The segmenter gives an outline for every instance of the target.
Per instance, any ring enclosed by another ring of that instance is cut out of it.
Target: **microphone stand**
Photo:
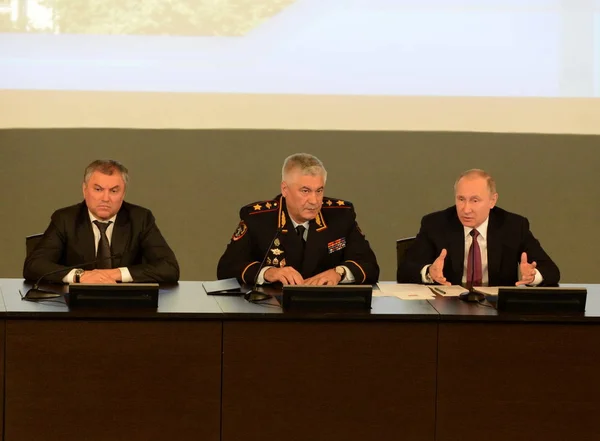
[[[269,299],[274,296],[258,290],[258,279],[260,272],[263,268],[267,258],[270,250],[275,240],[279,235],[283,229],[283,226],[278,228],[268,247],[266,252],[256,274],[253,288],[249,291],[244,294],[244,299],[252,303],[261,301]]]
[[[26,293],[25,295],[21,295],[21,300],[40,300],[60,297],[64,294],[53,291],[40,288],[39,286],[43,279],[51,275],[62,272],[94,264],[100,261],[110,259],[121,257],[121,254],[116,254],[107,257],[70,266],[51,271],[42,275]]]

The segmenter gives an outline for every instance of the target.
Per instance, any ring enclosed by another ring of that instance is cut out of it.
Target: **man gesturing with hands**
[[[493,178],[483,170],[473,169],[461,174],[455,184],[455,206],[423,216],[420,230],[413,245],[407,250],[404,262],[398,267],[397,276],[398,283],[424,283],[446,285],[452,284],[469,286],[552,285],[558,284],[560,277],[559,269],[530,231],[528,220],[524,217],[504,210],[496,206],[498,195]]]

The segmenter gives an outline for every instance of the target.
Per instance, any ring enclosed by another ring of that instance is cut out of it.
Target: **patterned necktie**
[[[467,287],[480,286],[482,285],[482,270],[481,253],[479,245],[477,240],[479,233],[476,229],[472,229],[470,233],[472,237],[472,243],[468,253],[467,272]]]
[[[100,234],[100,238],[98,243],[98,247],[96,257],[97,259],[96,264],[96,268],[101,269],[108,269],[112,268],[111,254],[110,245],[106,233],[106,231],[112,222],[112,221],[104,223],[96,220],[92,222],[99,228]]]

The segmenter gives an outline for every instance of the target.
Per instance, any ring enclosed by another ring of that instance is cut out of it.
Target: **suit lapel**
[[[290,225],[288,229],[282,232],[280,236],[281,246],[279,247],[274,246],[273,248],[283,249],[284,253],[283,255],[276,256],[270,251],[268,250],[270,259],[276,258],[280,261],[284,257],[286,266],[291,266],[299,272],[302,264],[301,245],[290,221]],[[280,266],[274,264],[270,264],[274,266]]]
[[[457,216],[456,211],[454,211],[450,224],[450,230],[448,233],[449,241],[448,250],[447,250],[451,263],[451,273],[446,276],[449,279],[454,283],[462,283],[462,278],[464,270],[465,241],[464,236],[464,229]]]
[[[84,202],[83,204],[77,220],[76,229],[76,233],[77,241],[79,244],[77,248],[81,251],[81,262],[92,262],[96,256],[95,241],[92,224],[91,223],[88,210],[86,205]]]
[[[304,253],[304,257],[302,265],[302,274],[312,275],[314,274],[320,260],[320,253],[323,248],[323,239],[326,237],[319,228],[316,222],[313,219],[309,224],[309,229],[308,236]]]
[[[272,248],[279,248],[285,252],[281,255],[274,255],[271,250],[267,250],[271,263],[266,262],[269,265],[278,266],[280,261],[284,258],[286,266],[291,266],[299,272],[301,272],[302,262],[302,251],[301,244],[288,213],[285,203],[285,198],[279,196],[278,228],[282,228],[282,231],[280,235],[280,247],[275,246]],[[273,262],[274,257],[278,259],[278,264],[276,265]]]
[[[487,248],[488,270],[488,282],[491,287],[494,283],[494,281],[499,279],[499,277],[502,255],[502,248],[501,231],[499,221],[492,210],[489,217],[487,236]]]
[[[118,213],[113,229],[111,241],[111,251],[112,255],[118,255],[119,257],[114,258],[112,262],[113,267],[116,268],[123,265],[121,263],[125,250],[129,248],[129,242],[131,238],[130,233],[130,224],[129,211],[123,207]]]

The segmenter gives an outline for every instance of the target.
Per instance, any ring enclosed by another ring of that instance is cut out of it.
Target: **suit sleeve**
[[[560,278],[560,272],[558,267],[544,250],[539,241],[535,238],[530,230],[529,221],[525,218],[522,227],[523,247],[523,251],[527,253],[528,262],[536,262],[536,267],[541,274],[543,278],[542,286],[554,286],[558,285]]]
[[[61,283],[64,276],[70,271],[66,266],[59,263],[65,252],[66,242],[65,224],[64,219],[55,212],[52,216],[50,223],[37,246],[25,260],[23,271],[23,277],[28,280],[36,281],[45,274],[55,271],[59,272],[46,276],[45,281],[57,283]],[[64,268],[64,271],[59,271]]]
[[[436,252],[436,247],[428,232],[428,223],[425,216],[421,222],[421,226],[414,242],[406,252],[404,257],[404,261],[397,267],[397,283],[422,283],[421,272],[424,266],[432,264],[437,257]]]
[[[217,279],[236,278],[241,284],[254,284],[258,271],[261,262],[253,256],[253,248],[252,237],[245,214],[244,209],[240,210],[240,221],[224,253],[219,260],[217,267]]]
[[[147,211],[143,225],[143,229],[140,233],[139,242],[142,258],[142,263],[127,266],[134,282],[143,283],[175,283],[179,280],[180,272],[179,266],[174,253],[167,243],[157,226],[154,217],[150,211]]]
[[[352,209],[351,229],[346,238],[346,250],[344,256],[344,260],[343,264],[351,271],[354,276],[356,283],[375,284],[379,279],[380,269],[374,253],[365,237],[358,227],[356,220],[356,215],[354,209]]]

